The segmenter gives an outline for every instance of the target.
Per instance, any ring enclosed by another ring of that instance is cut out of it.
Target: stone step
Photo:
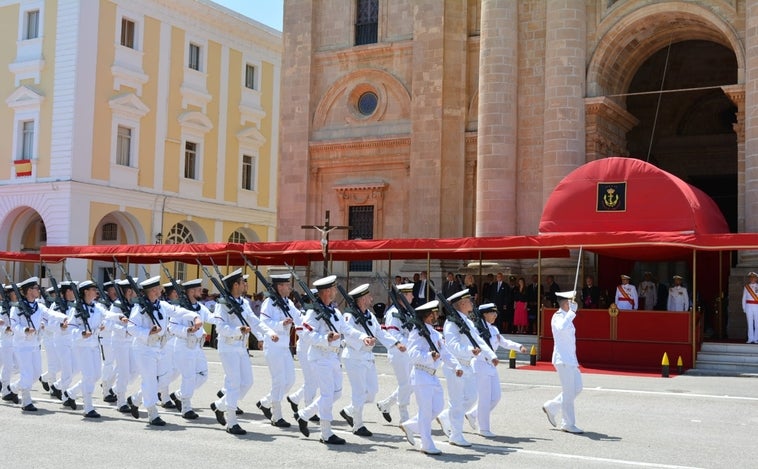
[[[698,365],[701,362],[724,363],[739,363],[754,364],[758,365],[758,354],[740,354],[720,352],[700,352],[697,356]]]
[[[725,362],[715,362],[705,360],[697,362],[696,368],[692,370],[695,374],[700,371],[705,371],[720,372],[734,374],[758,374],[758,363]]]
[[[758,345],[754,344],[726,343],[719,343],[707,342],[702,344],[701,351],[698,353],[696,365],[691,374],[713,374],[717,375],[721,374],[743,376],[752,376],[758,374]]]
[[[709,342],[704,342],[701,347],[701,352],[716,353],[753,354],[758,356],[758,344],[723,343]]]

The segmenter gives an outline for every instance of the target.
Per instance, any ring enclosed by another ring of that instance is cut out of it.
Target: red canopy
[[[189,244],[124,245],[55,246],[48,246],[42,247],[40,256],[43,261],[54,263],[63,261],[68,258],[78,258],[111,262],[115,259],[125,263],[155,264],[161,262],[174,262],[197,263],[198,258],[203,264],[210,264],[211,259],[218,265],[239,265],[243,264],[242,255],[242,245],[235,243],[193,243]]]
[[[548,200],[538,228],[541,233],[569,232],[574,233],[640,232],[665,233],[728,233],[729,229],[723,215],[713,200],[704,193],[675,176],[641,160],[631,158],[611,157],[593,161],[574,170],[560,182]]]
[[[40,261],[40,253],[12,252],[0,251],[0,261],[27,262],[32,262],[36,263]]]

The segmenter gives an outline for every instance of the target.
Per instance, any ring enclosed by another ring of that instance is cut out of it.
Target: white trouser
[[[14,353],[14,347],[11,339],[6,341],[3,341],[0,347],[0,382],[2,382],[4,386],[1,394],[6,394],[8,390],[4,388],[10,383],[13,374],[18,368],[16,359]]]
[[[478,398],[477,403],[469,413],[470,416],[477,420],[480,431],[490,431],[490,414],[501,398],[501,391],[499,377],[495,368],[490,364],[478,361],[474,365],[477,384]]]
[[[158,348],[135,343],[134,357],[136,360],[141,380],[141,386],[140,384],[142,402],[148,410],[155,407],[157,403],[158,383],[160,370],[159,365],[162,351]],[[137,397],[135,404],[141,400]]]
[[[77,394],[75,389],[80,389],[82,396],[84,409],[85,413],[94,410],[92,399],[92,395],[94,391],[95,383],[101,378],[101,359],[99,347],[87,347],[82,346],[78,347],[74,347],[74,354],[77,365],[81,372],[81,381],[66,391],[72,399]]]
[[[159,371],[158,392],[162,394],[161,398],[163,402],[169,401],[169,390],[170,384],[180,376],[180,372],[175,365],[174,358],[174,340],[171,340],[161,349],[162,351],[158,366],[159,366]]]
[[[218,351],[225,375],[224,382],[225,395],[214,403],[218,409],[226,413],[227,426],[231,427],[237,424],[236,409],[237,409],[239,400],[242,400],[253,385],[253,378],[252,369],[247,350],[242,342],[238,346],[226,347]]]
[[[472,368],[469,366],[462,366],[463,370],[463,374],[460,378],[455,375],[455,370],[445,366],[444,373],[447,381],[448,393],[448,407],[442,411],[441,419],[449,419],[451,431],[450,440],[463,439],[463,421],[465,412],[472,408],[476,401],[477,397],[477,380]]]
[[[198,347],[189,348],[179,340],[175,346],[174,363],[181,375],[181,383],[178,395],[182,402],[182,412],[185,413],[192,409],[190,401],[195,391],[207,381],[208,375],[208,366],[206,357],[202,350]]]
[[[366,360],[344,359],[344,365],[351,387],[351,404],[348,413],[353,416],[354,424],[354,430],[364,426],[363,417],[363,409],[365,404],[373,402],[378,391],[378,379],[375,364],[373,360]]]
[[[276,421],[283,417],[281,411],[281,403],[294,384],[295,380],[295,372],[294,361],[288,347],[277,347],[264,348],[264,354],[271,379],[271,391],[260,401],[263,406],[272,408],[272,420]]]
[[[576,396],[583,390],[581,374],[578,367],[574,365],[556,364],[555,367],[560,379],[562,392],[553,399],[545,403],[545,407],[554,415],[560,410],[562,417],[561,427],[566,427],[575,426],[575,420],[574,403]]]
[[[103,394],[104,396],[109,394],[109,390],[114,387],[115,381],[117,376],[117,372],[115,362],[115,352],[111,337],[101,343],[103,357],[101,370]]]
[[[24,406],[32,403],[31,398],[29,393],[34,383],[38,380],[41,375],[41,355],[39,346],[33,347],[14,347],[16,358],[19,368],[19,379],[17,383],[17,389],[24,393],[24,400],[20,403]]]
[[[47,371],[42,374],[42,380],[50,384],[56,381],[61,368],[60,359],[57,350],[57,342],[54,336],[50,335],[45,335],[43,341],[47,365]]]
[[[412,388],[415,395],[418,408],[418,413],[406,421],[401,423],[409,431],[420,436],[421,444],[421,449],[426,451],[436,449],[431,434],[432,421],[439,415],[444,406],[444,391],[438,379],[430,379],[426,378],[422,380],[413,380]],[[425,373],[422,371],[418,371],[414,369],[410,373]]]
[[[396,402],[401,408],[410,404],[410,398],[412,390],[410,383],[410,379],[411,365],[407,353],[396,350],[388,351],[388,357],[398,384],[397,388],[393,392],[390,396],[382,401],[389,407]]]
[[[333,403],[341,397],[342,387],[342,373],[339,360],[336,353],[331,356],[310,362],[318,379],[319,398],[310,404],[298,414],[300,417],[307,420],[318,412],[320,419],[322,434],[322,439],[328,439],[332,434],[330,425],[333,418]]]
[[[293,402],[298,403],[303,399],[304,406],[308,406],[315,400],[318,389],[318,378],[315,373],[313,363],[307,359],[307,346],[298,351],[298,357],[303,377],[303,383],[299,389],[296,392],[289,396]]]
[[[754,342],[758,341],[758,308],[754,306],[747,307],[745,312],[747,321],[747,338],[748,342]]]
[[[79,369],[75,362],[73,347],[69,340],[56,343],[56,350],[59,358],[60,368],[60,378],[53,383],[58,390],[63,391],[67,390],[71,385],[75,369]]]
[[[136,379],[138,372],[137,363],[131,341],[121,341],[112,343],[116,376],[114,390],[117,396],[117,406],[120,407],[126,404],[127,391],[128,385]]]

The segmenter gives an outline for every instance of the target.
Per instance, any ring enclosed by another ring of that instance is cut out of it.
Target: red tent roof
[[[160,262],[177,262],[196,263],[198,259],[204,264],[210,264],[210,258],[218,265],[240,265],[244,263],[242,259],[242,244],[230,243],[193,243],[189,244],[128,245],[98,245],[76,246],[48,246],[42,247],[40,256],[42,260],[53,263],[60,262],[68,258],[79,258],[111,262],[116,258],[119,262],[147,264],[156,264]]]
[[[641,160],[631,158],[611,157],[593,161],[574,170],[559,183],[548,200],[538,228],[541,233],[572,232],[576,233],[633,232],[728,233],[729,229],[721,211],[709,196],[675,176]],[[608,204],[604,205],[603,197],[609,197]]]
[[[39,262],[40,258],[40,253],[18,252],[10,252],[0,251],[0,261],[28,262]]]

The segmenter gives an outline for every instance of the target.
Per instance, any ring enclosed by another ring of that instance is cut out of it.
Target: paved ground
[[[682,376],[671,378],[584,374],[585,391],[577,399],[577,424],[587,432],[583,435],[572,435],[552,429],[539,407],[559,391],[556,373],[501,367],[503,399],[493,414],[493,431],[500,436],[487,439],[468,431],[466,437],[475,444],[472,448],[450,447],[436,425],[433,438],[445,454],[434,459],[412,450],[397,427],[384,421],[374,406],[366,410],[368,426],[376,435],[369,439],[353,436],[343,421],[333,423],[337,433],[349,441],[344,447],[328,447],[318,442],[317,426],[313,425],[311,438],[304,438],[294,426],[286,430],[271,427],[253,405],[267,390],[269,379],[261,352],[253,352],[254,387],[240,406],[247,411],[240,424],[250,432],[243,438],[226,434],[207,407],[223,379],[217,352],[207,348],[211,377],[195,399],[201,418],[189,424],[171,410],[163,414],[169,425],[159,429],[147,427],[145,417],[138,421],[116,412],[114,408],[97,400],[98,409],[105,417],[97,422],[83,420],[81,413],[64,409],[38,389],[33,392],[41,412],[24,416],[16,405],[0,403],[0,418],[2,422],[1,467],[101,468],[106,467],[229,467],[266,464],[275,467],[424,467],[440,462],[450,466],[466,463],[473,467],[573,467],[590,468],[627,467],[754,467],[755,428],[758,423],[758,382],[753,378]],[[381,395],[394,388],[389,367],[384,357],[378,357]],[[350,385],[345,377],[343,397],[336,408],[346,405]]]

